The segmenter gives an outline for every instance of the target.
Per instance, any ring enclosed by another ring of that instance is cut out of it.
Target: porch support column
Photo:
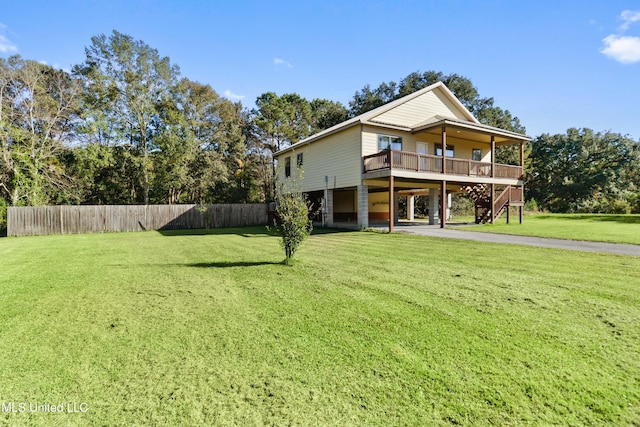
[[[490,223],[492,224],[494,223],[495,211],[495,203],[494,205],[495,199],[495,184],[492,183],[490,186]]]
[[[334,227],[333,204],[333,189],[326,189],[325,208],[324,207],[325,222],[326,226],[330,227]]]
[[[452,199],[452,195],[450,192],[447,196],[447,211],[446,209],[447,217],[446,215],[447,220],[450,220],[451,218],[451,213]]]
[[[446,183],[447,182],[443,180],[441,184],[440,195],[440,228],[444,228],[446,223],[447,205]]]
[[[395,191],[394,194],[394,224],[398,224],[399,222],[400,203],[400,197],[397,191]]]
[[[519,223],[522,224],[523,222],[523,214],[524,206],[519,206]],[[522,201],[524,204],[524,189],[525,191],[524,185],[522,185]]]
[[[446,137],[446,125],[443,125],[442,128],[442,173],[445,174],[447,173],[446,166],[446,152],[447,148]]]
[[[495,147],[496,149],[495,142],[495,136],[491,134],[491,177],[494,178],[495,176]]]
[[[415,196],[411,195],[407,197],[407,220],[412,221],[414,221],[415,215]]]
[[[524,173],[524,143],[522,140],[520,143],[520,163],[522,170],[522,172],[523,176],[519,178],[523,179]],[[519,206],[519,223],[522,224],[523,222],[523,206]],[[522,192],[522,200],[521,200],[524,204],[524,186],[523,184],[521,188]]]
[[[438,213],[439,209],[439,190],[436,188],[429,188],[429,225],[437,225],[439,217]]]
[[[523,206],[519,206],[519,223],[522,224],[523,222]]]
[[[389,177],[389,202],[389,233],[393,232],[395,214],[394,213],[394,178],[391,174]]]
[[[368,221],[369,217],[368,206],[369,206],[368,195],[368,185],[359,185],[357,188],[357,210],[358,228],[363,229],[368,227],[369,225]]]

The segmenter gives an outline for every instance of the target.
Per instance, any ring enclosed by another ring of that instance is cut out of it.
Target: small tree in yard
[[[312,223],[309,217],[309,207],[306,195],[301,192],[301,183],[302,175],[300,170],[296,170],[297,176],[293,174],[282,183],[279,184],[276,190],[276,211],[277,217],[275,227],[278,233],[283,238],[281,243],[284,249],[286,257],[284,263],[288,265],[302,241],[306,239],[310,234],[312,230]]]

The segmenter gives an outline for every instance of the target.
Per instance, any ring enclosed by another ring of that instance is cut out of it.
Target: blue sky
[[[374,87],[382,82],[397,81],[412,72],[432,70],[459,74],[472,80],[482,96],[495,98],[495,104],[516,114],[532,137],[545,133],[564,133],[568,127],[588,127],[598,131],[612,130],[640,140],[640,3],[636,0],[526,1],[402,1],[268,1],[63,1],[4,1],[0,13],[0,57],[16,54],[66,69],[85,60],[84,49],[96,34],[109,34],[115,29],[147,43],[180,67],[182,76],[211,85],[217,92],[252,108],[256,97],[269,90],[280,94],[294,92],[308,99],[324,98],[347,103],[366,83]]]

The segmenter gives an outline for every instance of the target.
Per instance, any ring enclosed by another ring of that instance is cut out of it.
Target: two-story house
[[[408,196],[408,217],[413,218],[413,199],[415,195],[429,195],[429,223],[445,225],[449,193],[467,191],[476,201],[476,222],[493,221],[510,206],[518,206],[522,223],[523,189],[523,162],[524,144],[531,139],[521,134],[481,124],[443,83],[439,82],[327,129],[275,153],[278,164],[278,181],[289,179],[299,169],[303,170],[302,189],[312,201],[322,205],[324,220],[327,225],[349,222],[360,228],[368,227],[370,222],[387,221],[391,232],[397,219],[397,201],[400,196]],[[520,144],[520,166],[499,164],[495,162],[496,146]]]

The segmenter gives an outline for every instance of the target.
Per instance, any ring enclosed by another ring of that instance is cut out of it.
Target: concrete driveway
[[[605,243],[570,240],[511,235],[481,232],[476,232],[456,229],[454,225],[441,229],[439,225],[426,225],[404,224],[401,223],[393,228],[398,232],[436,237],[476,241],[496,243],[525,245],[543,247],[581,251],[606,253],[636,256],[640,256],[640,245]]]

